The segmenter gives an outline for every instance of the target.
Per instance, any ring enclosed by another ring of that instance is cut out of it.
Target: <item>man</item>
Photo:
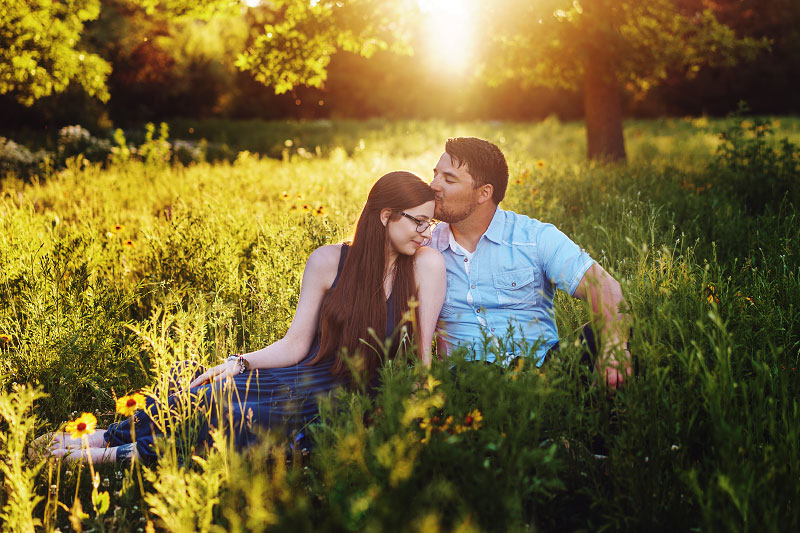
[[[558,338],[553,309],[554,290],[558,288],[590,304],[600,340],[594,369],[610,387],[617,388],[631,372],[630,357],[627,347],[630,318],[619,309],[625,302],[618,282],[554,226],[498,207],[505,195],[508,179],[508,166],[502,153],[493,143],[477,138],[448,138],[445,149],[435,168],[431,185],[436,195],[435,218],[442,221],[432,235],[431,245],[444,254],[447,268],[447,291],[438,326],[440,350],[447,352],[458,346],[467,346],[476,357],[492,362],[520,355],[526,346],[535,345],[539,366],[549,351],[557,348]],[[484,338],[494,349],[483,352]]]

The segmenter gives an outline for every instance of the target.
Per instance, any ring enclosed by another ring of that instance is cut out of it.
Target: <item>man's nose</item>
[[[441,185],[440,187],[441,180],[439,175],[435,175],[430,184],[430,187],[437,192],[441,190]]]

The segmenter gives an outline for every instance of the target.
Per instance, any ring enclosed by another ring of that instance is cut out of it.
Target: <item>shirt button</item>
[[[464,262],[468,262],[469,260],[470,259],[466,258],[465,257]]]
[[[476,288],[476,285],[472,284],[474,285],[471,285],[471,288],[474,289]]]
[[[512,282],[512,287],[515,287],[516,286],[516,282]]]
[[[495,328],[491,328],[491,331],[494,332],[495,330]]]

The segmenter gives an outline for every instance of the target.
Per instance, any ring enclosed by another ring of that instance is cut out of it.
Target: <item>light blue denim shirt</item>
[[[513,356],[533,353],[532,347],[536,347],[537,364],[541,364],[546,353],[558,340],[553,307],[553,298],[556,287],[572,295],[586,272],[594,262],[590,256],[553,225],[498,208],[488,228],[479,241],[472,257],[456,243],[448,224],[439,224],[432,235],[431,246],[439,250],[446,260],[447,276],[447,291],[437,328],[439,335],[446,341],[448,353],[458,346],[471,348],[468,357],[493,362],[499,358],[507,361]]]

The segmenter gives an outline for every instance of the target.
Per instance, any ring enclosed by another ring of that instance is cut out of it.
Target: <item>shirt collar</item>
[[[502,244],[505,211],[497,208],[490,224],[484,234],[486,238],[495,243]],[[441,223],[436,228],[432,237],[432,246],[441,252],[445,251],[450,245],[450,240],[452,233],[449,223]]]
[[[491,222],[484,235],[486,237],[491,241],[497,244],[502,244],[502,239],[503,235],[505,212],[498,207],[496,210]]]

